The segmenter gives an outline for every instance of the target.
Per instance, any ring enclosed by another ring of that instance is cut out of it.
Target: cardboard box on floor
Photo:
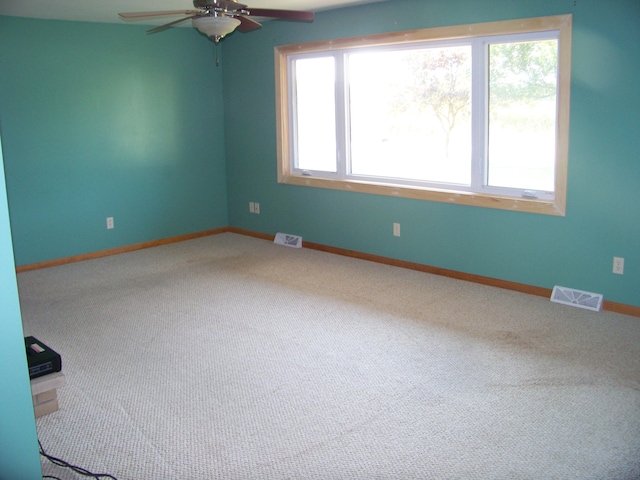
[[[32,399],[36,418],[43,416],[58,410],[57,389],[65,385],[65,378],[63,372],[56,372],[51,374],[42,376],[31,380]]]

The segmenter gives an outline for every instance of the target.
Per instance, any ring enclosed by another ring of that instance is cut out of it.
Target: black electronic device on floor
[[[38,340],[34,336],[25,337],[25,342],[30,378],[33,379],[45,375],[61,371],[62,364],[60,355],[52,349]]]

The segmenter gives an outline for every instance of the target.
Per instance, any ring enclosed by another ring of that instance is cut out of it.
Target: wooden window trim
[[[571,45],[572,15],[554,16],[413,30],[281,46],[275,47],[276,118],[278,182],[284,184],[349,191],[475,206],[559,216],[566,216],[566,206],[568,160],[571,66]],[[309,177],[292,174],[292,168],[289,147],[290,143],[287,67],[288,55],[343,49],[354,49],[385,45],[405,44],[435,40],[459,39],[472,37],[545,31],[559,30],[556,160],[554,200],[530,199],[448,190],[340,179]]]

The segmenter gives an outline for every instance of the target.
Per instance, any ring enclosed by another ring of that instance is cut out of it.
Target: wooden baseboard
[[[603,305],[603,309],[609,311],[622,314],[633,316],[640,317],[640,307],[604,300]]]
[[[18,266],[15,268],[17,273],[63,265],[88,260],[149,248],[170,244],[216,234],[223,233],[229,231],[228,227],[221,228],[203,231],[161,239],[145,242],[94,252],[29,264]]]
[[[389,265],[481,284],[548,298],[551,296],[551,289],[472,274],[401,260],[305,241],[303,241],[303,247],[325,252]],[[100,251],[15,267],[17,273],[56,266],[144,249],[227,232],[234,233],[266,240],[273,240],[274,235],[232,227],[220,228],[183,235]],[[617,313],[640,317],[640,307],[608,301],[604,300],[603,309]]]
[[[401,260],[334,247],[319,244],[303,240],[303,247],[335,254],[384,264],[462,280],[505,289],[543,297],[550,298],[553,289],[551,289],[467,273]],[[608,301],[604,300],[602,309],[618,313],[640,317],[640,307]],[[254,232],[233,227],[229,227],[229,232],[250,236],[263,239],[273,240],[274,236],[258,232]]]

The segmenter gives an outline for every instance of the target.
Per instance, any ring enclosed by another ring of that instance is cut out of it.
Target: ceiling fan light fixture
[[[241,21],[236,18],[220,15],[222,16],[215,15],[217,16],[199,16],[193,19],[192,23],[194,27],[204,34],[212,38],[217,42],[226,35],[232,32],[240,25]]]

